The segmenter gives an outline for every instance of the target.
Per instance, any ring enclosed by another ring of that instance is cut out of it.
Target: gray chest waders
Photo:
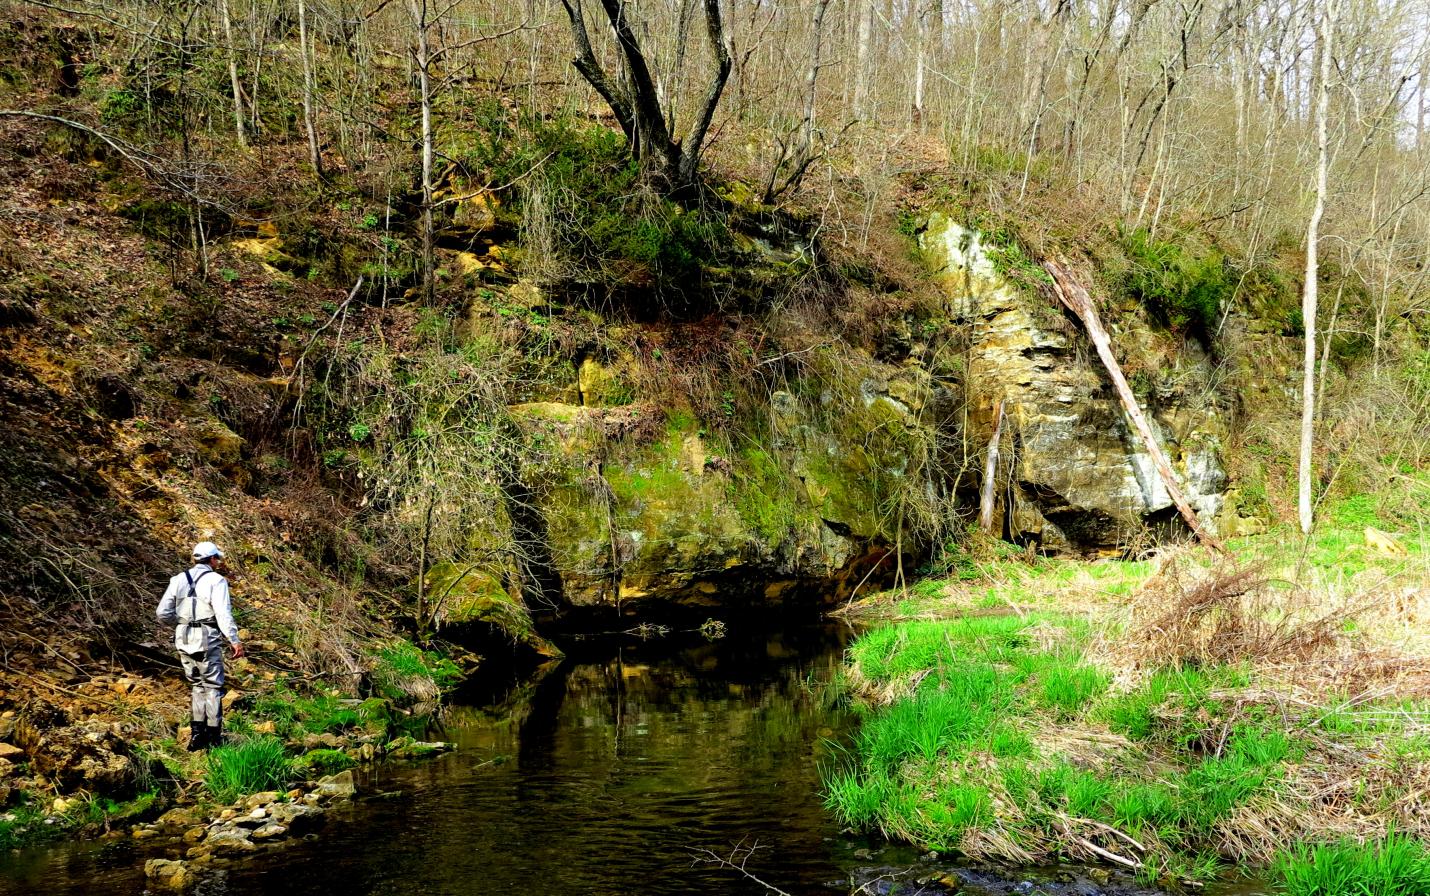
[[[191,687],[192,743],[197,743],[200,747],[217,745],[222,722],[222,698],[224,693],[223,638],[212,615],[202,619],[196,619],[199,604],[196,586],[212,570],[206,570],[194,579],[186,570],[188,613],[182,613],[174,636],[185,676]]]

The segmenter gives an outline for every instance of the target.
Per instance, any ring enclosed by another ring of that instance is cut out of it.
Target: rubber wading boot
[[[191,735],[187,747],[187,751],[191,752],[195,752],[209,748],[209,726],[201,722],[196,721],[191,723]]]
[[[218,725],[205,725],[206,739],[205,749],[223,746],[223,741],[222,724]]]

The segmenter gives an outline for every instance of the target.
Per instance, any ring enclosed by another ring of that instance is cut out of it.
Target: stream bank
[[[843,832],[821,803],[821,772],[840,757],[855,720],[836,698],[833,683],[849,640],[849,629],[824,626],[770,634],[736,630],[717,642],[686,638],[579,642],[561,665],[486,702],[451,706],[429,736],[457,743],[457,751],[419,763],[381,763],[357,774],[358,798],[334,815],[318,835],[201,879],[195,892],[208,896],[254,892],[384,894],[521,892],[693,894],[760,893],[763,888],[725,866],[697,861],[704,849],[726,857],[751,849],[745,870],[788,893],[885,893],[897,881],[903,893],[981,893],[1145,894],[1127,881],[1061,872],[1000,875],[921,857],[917,850]],[[13,853],[0,873],[0,893],[69,896],[101,890],[120,896],[144,891],[143,860],[170,857],[171,848],[129,840],[112,843],[71,843]]]

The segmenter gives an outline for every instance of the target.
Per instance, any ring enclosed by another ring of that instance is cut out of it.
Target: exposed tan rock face
[[[985,444],[991,435],[995,403],[1002,398],[1006,413],[1004,455],[1013,459],[1001,467],[999,511],[1005,535],[1053,549],[1115,548],[1151,520],[1170,519],[1172,503],[1149,457],[1126,420],[1104,371],[1071,323],[1043,297],[1016,287],[998,273],[980,234],[935,213],[920,238],[921,247],[948,294],[951,314],[972,329],[966,387],[970,403],[970,438]],[[1223,506],[1226,479],[1217,450],[1225,435],[1225,420],[1210,398],[1211,363],[1194,344],[1168,358],[1151,355],[1159,340],[1149,329],[1120,314],[1112,335],[1126,367],[1156,371],[1152,401],[1144,405],[1192,505],[1211,524]]]

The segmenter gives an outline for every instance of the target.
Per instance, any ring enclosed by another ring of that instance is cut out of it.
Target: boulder
[[[271,818],[273,824],[281,825],[293,833],[297,833],[314,827],[322,820],[323,816],[321,812],[308,806],[292,803],[280,803],[273,807]]]
[[[350,798],[356,795],[358,789],[353,772],[349,769],[320,779],[315,792],[322,799],[341,799]]]
[[[346,744],[344,739],[329,732],[325,732],[321,734],[308,734],[303,737],[301,744],[305,752],[319,749],[327,749],[332,750],[341,748]]]
[[[223,474],[241,488],[246,487],[251,479],[251,473],[243,463],[243,455],[248,443],[216,418],[199,422],[191,431],[201,460]],[[226,696],[236,695],[237,691],[229,691]]]
[[[396,758],[413,759],[442,754],[455,749],[455,744],[444,742],[426,742],[411,740],[388,753]]]
[[[175,860],[151,859],[145,862],[144,868],[146,877],[157,886],[171,890],[180,891],[190,889],[198,880],[186,862]]]
[[[498,225],[501,202],[497,195],[486,189],[471,190],[470,186],[460,183],[453,187],[458,195],[452,198],[456,199],[450,220],[442,229],[444,235],[463,240],[471,240],[495,230]]]
[[[250,833],[242,828],[224,826],[211,830],[204,843],[214,855],[239,855],[254,852],[257,847],[250,841]]]
[[[191,807],[176,807],[165,812],[154,821],[157,826],[169,828],[189,828],[199,823],[200,819],[197,812]]]

